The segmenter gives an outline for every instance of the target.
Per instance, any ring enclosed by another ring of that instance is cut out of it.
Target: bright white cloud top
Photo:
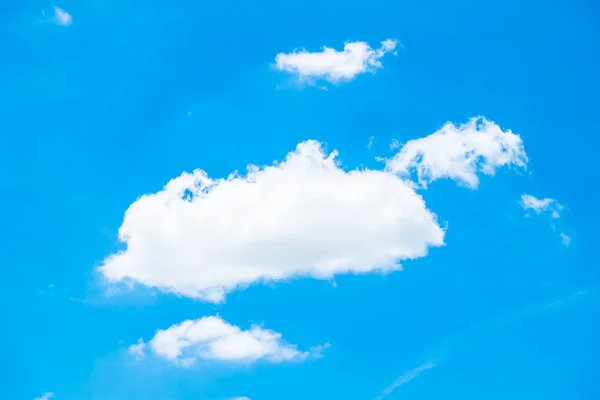
[[[282,162],[264,167],[249,166],[246,176],[232,175],[225,179],[211,179],[201,170],[183,174],[172,180],[158,193],[143,196],[130,205],[119,231],[119,239],[127,245],[125,250],[107,257],[99,269],[109,282],[135,283],[211,302],[222,302],[227,293],[260,282],[272,282],[304,277],[327,280],[338,274],[383,272],[401,269],[400,261],[425,257],[429,248],[443,245],[445,232],[416,190],[414,183],[390,170],[396,160],[389,161],[387,170],[344,170],[336,161],[337,152],[327,154],[317,141],[302,142]],[[476,185],[478,169],[490,174],[498,166],[525,163],[526,157],[519,137],[488,122],[485,129],[478,129],[472,124],[451,130],[448,124],[442,130],[419,141],[409,142],[399,153],[411,160],[409,165],[423,171],[421,178],[433,179],[446,176]],[[502,153],[506,143],[518,143],[508,153]],[[475,163],[473,154],[485,154],[484,162]],[[415,147],[422,155],[414,160]],[[482,137],[465,139],[468,134]],[[460,142],[454,147],[452,139]]]
[[[504,130],[496,124],[483,118],[472,118],[468,123],[457,126],[451,123],[446,124],[436,132],[424,138],[408,141],[393,158],[387,161],[387,167],[389,171],[406,176],[414,172],[421,186],[426,187],[428,183],[441,178],[449,178],[469,187],[476,188],[479,182],[478,173],[493,175],[498,168],[506,166],[526,167],[527,158],[521,137],[508,130]]]
[[[72,24],[72,16],[67,12],[59,7],[53,6],[54,12],[54,17],[53,21],[58,25],[64,26],[68,26]]]
[[[154,337],[146,344],[141,339],[129,348],[130,353],[139,356],[148,349],[155,355],[181,366],[189,366],[200,360],[239,363],[251,363],[262,361],[273,363],[279,363],[304,360],[312,356],[318,357],[323,349],[328,346],[317,346],[307,351],[299,351],[296,346],[284,342],[279,333],[254,325],[247,330],[243,330],[226,322],[216,315],[195,320],[187,320],[163,330],[158,330]]]
[[[373,73],[382,67],[380,59],[386,54],[394,51],[398,42],[392,39],[385,39],[379,48],[374,49],[365,42],[346,42],[342,51],[327,47],[323,47],[322,51],[316,52],[309,52],[304,49],[290,53],[280,53],[276,55],[275,68],[296,75],[300,81],[310,82],[321,79],[334,83],[351,80],[360,74],[367,73]]]
[[[551,211],[552,218],[560,218],[560,214],[559,211],[563,210],[564,207],[560,204],[553,198],[547,198],[539,199],[531,195],[527,194],[522,194],[520,202],[521,207],[525,210],[533,210],[537,214],[546,211]]]

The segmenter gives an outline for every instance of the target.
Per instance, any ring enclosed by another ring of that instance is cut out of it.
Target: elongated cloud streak
[[[450,361],[454,358],[476,347],[483,341],[509,327],[535,315],[548,312],[560,305],[565,305],[591,292],[595,292],[598,288],[595,288],[590,291],[586,291],[580,290],[554,301],[544,304],[537,304],[525,307],[517,311],[486,320],[482,323],[451,338],[443,346],[442,350],[437,352],[436,356],[431,358],[437,360],[426,362],[400,376],[396,381],[384,389],[374,400],[381,400],[403,385],[419,377],[422,372],[432,369],[439,365]]]
[[[427,362],[407,372],[399,378],[393,383],[389,386],[384,389],[379,396],[378,396],[373,400],[380,400],[387,396],[399,387],[413,380],[420,376],[422,372],[433,368],[438,364],[431,362]]]

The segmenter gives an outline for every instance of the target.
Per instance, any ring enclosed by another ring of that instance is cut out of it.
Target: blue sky
[[[323,2],[263,3],[66,0],[60,3],[8,1],[0,14],[0,192],[2,200],[0,300],[3,324],[0,330],[0,399],[74,400],[383,399],[599,399],[600,275],[596,241],[599,169],[596,154],[600,142],[594,128],[598,112],[600,12],[592,1]]]

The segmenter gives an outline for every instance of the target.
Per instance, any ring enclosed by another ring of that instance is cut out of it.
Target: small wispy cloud
[[[584,295],[586,295],[590,292],[583,290],[579,290],[574,293],[568,296],[564,297],[552,302],[545,304],[542,311],[549,308],[552,308],[559,305],[577,298]],[[596,289],[592,289],[593,292]]]
[[[383,390],[374,400],[380,400],[387,396],[399,387],[407,383],[420,376],[422,372],[434,368],[439,364],[431,362],[427,362],[407,372],[400,377],[390,385]]]
[[[54,11],[54,15],[53,22],[58,25],[63,26],[68,26],[72,24],[72,16],[68,12],[63,9],[56,6],[53,6]]]
[[[374,142],[375,138],[374,136],[370,136],[368,140],[367,148],[370,149],[372,146]]]
[[[128,347],[128,353],[134,356],[138,359],[145,357],[145,345],[144,341],[140,338],[141,339],[138,339],[137,343],[132,345]]]
[[[521,207],[525,210],[533,210],[537,215],[545,211],[550,211],[552,218],[556,219],[560,218],[560,211],[562,211],[564,207],[560,204],[553,198],[546,198],[540,199],[528,194],[524,194],[521,196],[520,203]]]
[[[539,215],[543,213],[550,213],[550,217],[553,219],[557,219],[561,218],[561,213],[564,209],[564,206],[559,203],[556,199],[550,198],[537,198],[528,194],[522,194],[519,203],[525,212],[532,211],[536,214]],[[571,243],[571,237],[564,233],[560,233],[561,243],[565,246],[569,246]],[[527,212],[524,216],[528,217],[530,216]],[[553,223],[552,225],[552,229],[556,229]]]
[[[48,400],[53,397],[54,397],[54,393],[50,392],[46,392],[46,393],[41,396],[33,400]]]

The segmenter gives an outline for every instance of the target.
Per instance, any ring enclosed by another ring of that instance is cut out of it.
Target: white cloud
[[[54,397],[54,393],[50,392],[46,392],[46,393],[41,396],[33,400],[48,400],[53,397]]]
[[[383,390],[374,400],[380,400],[391,394],[393,392],[399,387],[419,377],[421,373],[430,369],[434,368],[439,364],[431,362],[427,362],[407,372],[401,376],[394,382]]]
[[[252,400],[248,397],[245,396],[241,397],[235,397],[228,400]]]
[[[410,370],[402,375],[395,381],[381,392],[374,400],[381,400],[389,395],[397,389],[407,383],[421,376],[422,373],[443,364],[450,362],[454,359],[476,348],[507,328],[524,321],[533,316],[552,311],[558,306],[564,306],[588,294],[589,291],[579,290],[566,296],[559,298],[553,302],[542,304],[532,304],[505,314],[496,315],[464,330],[444,341],[444,345],[435,357],[435,361],[428,361]],[[597,290],[598,286],[592,290]]]
[[[72,16],[67,12],[59,7],[53,6],[54,12],[54,17],[53,21],[58,25],[64,26],[68,26],[72,24]]]
[[[522,194],[520,202],[521,207],[526,210],[532,209],[537,215],[544,211],[551,211],[551,217],[557,219],[555,218],[560,218],[560,213],[558,212],[565,208],[554,199],[550,198],[539,199],[535,197],[528,194]]]
[[[374,142],[375,138],[374,136],[370,136],[368,140],[367,148],[370,149],[372,146]]]
[[[546,198],[540,199],[528,194],[522,194],[519,204],[526,211],[531,210],[539,215],[544,212],[549,212],[552,219],[557,219],[561,217],[560,212],[565,208],[553,198]],[[571,238],[567,235],[563,233],[560,233],[561,242],[565,246],[569,246],[571,242]],[[552,226],[552,230],[556,229],[553,223]],[[524,216],[529,217],[529,213]]]
[[[322,79],[334,83],[353,80],[357,75],[364,73],[373,73],[382,66],[380,60],[386,53],[393,52],[399,42],[387,38],[378,49],[374,49],[365,42],[346,42],[343,50],[339,51],[328,47],[323,47],[322,51],[316,52],[309,52],[304,49],[290,53],[280,53],[276,55],[275,66],[279,70],[291,73],[297,76],[300,81],[312,82],[318,79]]]
[[[171,180],[159,193],[142,196],[129,207],[119,231],[120,240],[127,244],[127,249],[105,259],[100,271],[110,281],[131,281],[183,295],[215,302],[223,301],[226,293],[259,282],[284,280],[297,277],[309,277],[326,280],[343,273],[365,273],[400,269],[398,261],[425,256],[429,247],[443,245],[444,231],[437,223],[436,216],[427,209],[424,201],[411,186],[393,174],[384,171],[364,170],[344,171],[336,162],[337,153],[325,154],[319,142],[309,141],[302,143],[280,163],[262,168],[250,166],[247,176],[233,175],[226,179],[212,180],[200,169]]]
[[[143,358],[145,355],[145,344],[141,338],[140,338],[137,343],[132,345],[128,347],[128,352],[138,358]]]
[[[208,360],[226,362],[251,363],[263,360],[268,362],[275,363],[303,360],[309,357],[319,357],[321,352],[329,345],[313,347],[308,351],[300,351],[293,345],[288,344],[281,339],[281,334],[253,324],[248,330],[243,330],[222,320],[219,316],[211,316],[195,320],[187,320],[163,330],[158,330],[154,337],[146,344],[141,339],[134,345],[137,349],[140,345],[142,353],[147,348],[155,355],[161,357],[181,366],[189,366],[200,360]]]
[[[325,153],[320,143],[313,141],[303,142],[281,162],[265,167],[249,166],[246,176],[234,174],[225,179],[211,179],[201,170],[183,174],[172,180],[158,193],[142,196],[129,206],[119,231],[119,239],[126,244],[126,249],[105,259],[99,269],[108,281],[140,284],[176,294],[213,302],[221,302],[229,292],[262,282],[274,282],[303,277],[328,280],[339,274],[385,272],[401,269],[400,261],[425,257],[429,248],[444,245],[445,231],[415,189],[414,183],[404,179],[404,173],[391,167],[407,155],[411,158],[410,165],[420,171],[420,179],[432,180],[444,175],[476,185],[476,172],[492,173],[495,167],[511,163],[524,166],[526,157],[519,137],[488,122],[482,129],[472,127],[471,135],[482,135],[483,139],[463,139],[469,127],[454,128],[455,132],[447,125],[442,130],[419,141],[410,141],[383,171],[365,169],[346,171],[336,162],[337,152]],[[517,142],[510,156],[499,154],[503,149],[492,140]],[[460,143],[472,143],[461,154],[446,139],[452,133]],[[415,146],[424,155],[412,160]],[[483,154],[486,158],[476,163],[473,154]],[[443,160],[440,165],[431,157],[435,155]],[[516,136],[507,140],[504,135]]]
[[[408,141],[394,157],[387,161],[387,169],[406,177],[415,172],[421,186],[426,187],[428,183],[441,178],[450,178],[462,184],[472,188],[478,187],[479,179],[476,173],[480,172],[492,176],[499,167],[514,165],[518,167],[526,167],[527,158],[521,137],[508,130],[503,130],[496,124],[484,118],[479,117],[471,119],[468,123],[457,126],[451,123],[446,124],[436,132],[424,138]]]
[[[572,238],[569,236],[563,233],[560,234],[562,244],[566,246],[568,246],[571,244]]]

